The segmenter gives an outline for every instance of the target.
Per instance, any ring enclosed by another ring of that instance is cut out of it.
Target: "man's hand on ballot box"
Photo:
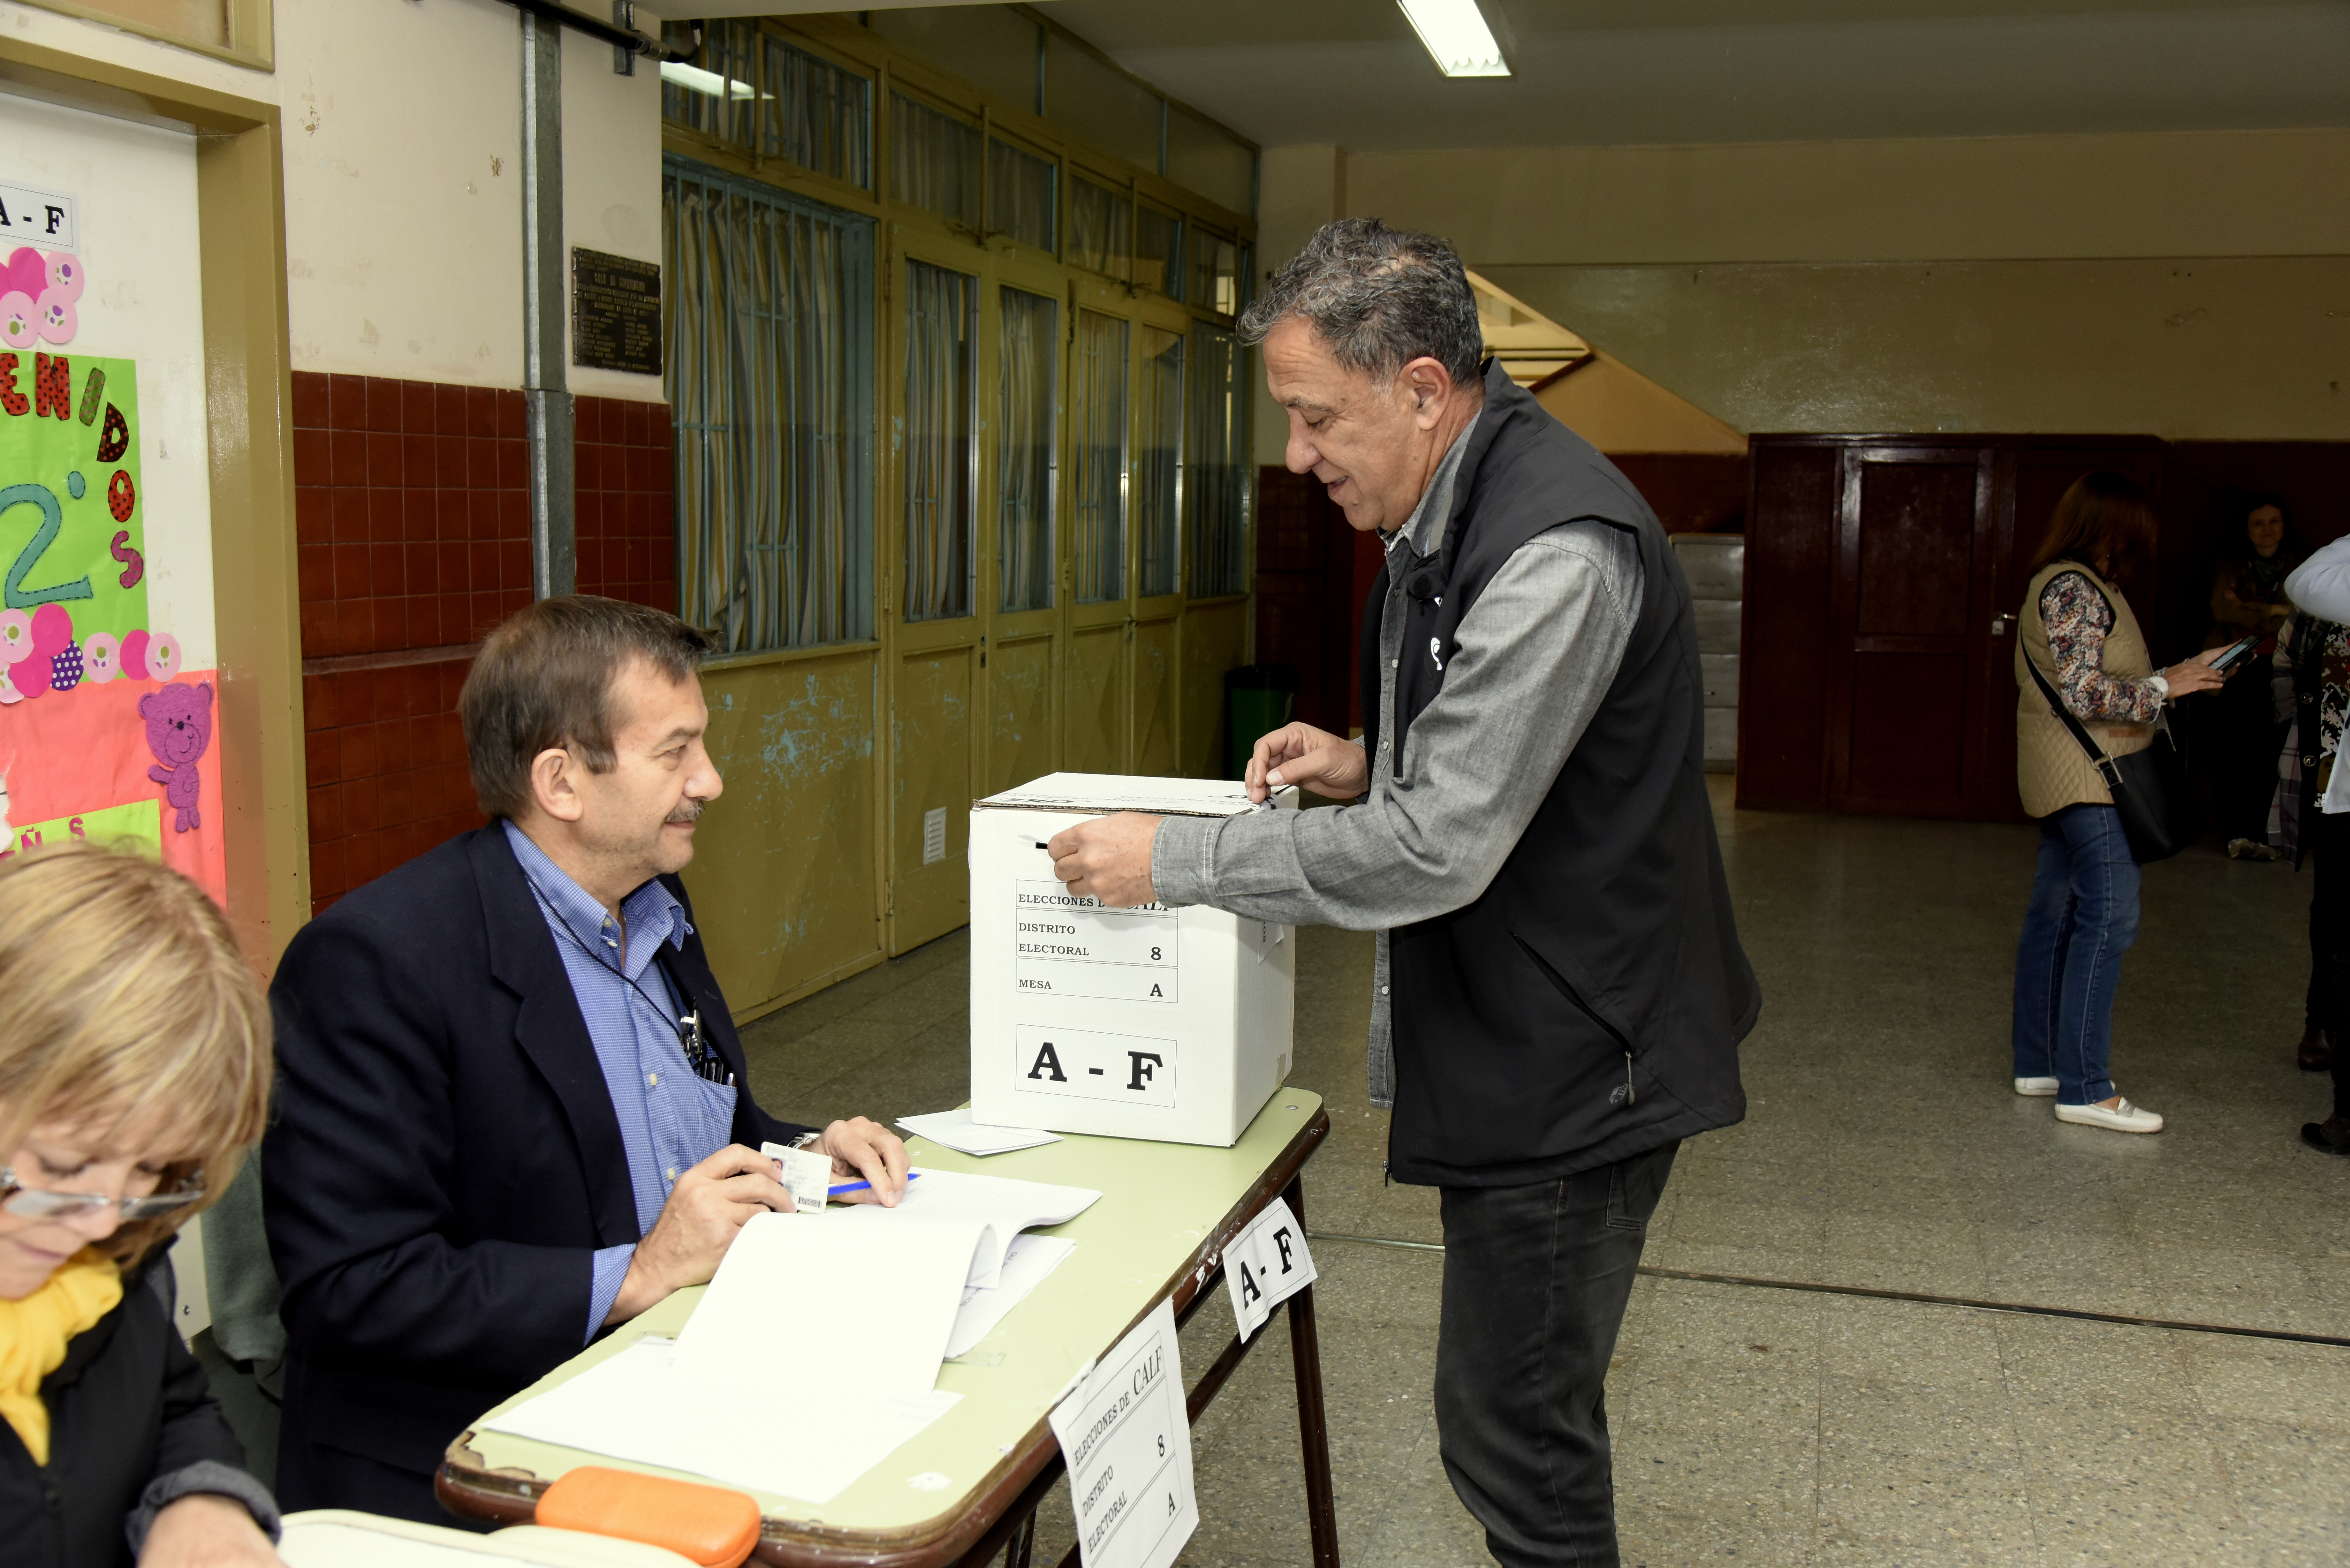
[[[1362,745],[1302,722],[1291,722],[1258,740],[1243,776],[1250,800],[1263,803],[1274,790],[1293,785],[1332,799],[1351,800],[1364,793],[1369,783],[1369,763]]]
[[[1106,907],[1128,908],[1158,901],[1152,878],[1152,848],[1159,815],[1123,812],[1083,821],[1054,836],[1046,846],[1056,876],[1074,895],[1094,898]]]
[[[709,1282],[743,1225],[761,1212],[795,1213],[795,1199],[778,1179],[775,1160],[736,1143],[723,1147],[678,1177],[652,1229],[638,1245],[606,1321],[614,1324],[635,1317],[680,1289]],[[904,1194],[909,1160],[901,1139],[865,1116],[832,1122],[816,1146],[832,1159],[835,1174],[845,1179],[860,1176],[872,1187],[839,1200],[895,1205]]]

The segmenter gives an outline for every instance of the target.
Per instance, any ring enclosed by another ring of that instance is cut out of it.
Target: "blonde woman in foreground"
[[[76,845],[0,860],[0,1556],[20,1568],[243,1568],[274,1563],[277,1511],[268,1491],[242,1469],[243,1451],[173,1324],[162,1254],[177,1228],[226,1186],[243,1153],[263,1131],[272,1068],[267,1010],[219,911],[180,875],[135,857]]]

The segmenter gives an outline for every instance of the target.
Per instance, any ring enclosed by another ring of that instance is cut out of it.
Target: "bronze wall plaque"
[[[572,252],[574,269],[574,364],[654,376],[662,374],[660,305],[660,265],[577,247]]]

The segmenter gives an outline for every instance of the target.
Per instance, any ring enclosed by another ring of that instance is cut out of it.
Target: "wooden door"
[[[1835,810],[1920,816],[1974,815],[1988,776],[1980,715],[1988,674],[1993,519],[1993,453],[1990,448],[1855,446],[1844,451],[1835,587],[1830,604],[1829,713],[1829,805]]]

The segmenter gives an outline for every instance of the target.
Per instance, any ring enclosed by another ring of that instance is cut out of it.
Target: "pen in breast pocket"
[[[832,1186],[827,1189],[827,1198],[837,1198],[855,1191],[870,1189],[872,1184],[865,1179],[854,1182]],[[906,1178],[909,1184],[920,1178],[920,1172],[911,1172]]]

